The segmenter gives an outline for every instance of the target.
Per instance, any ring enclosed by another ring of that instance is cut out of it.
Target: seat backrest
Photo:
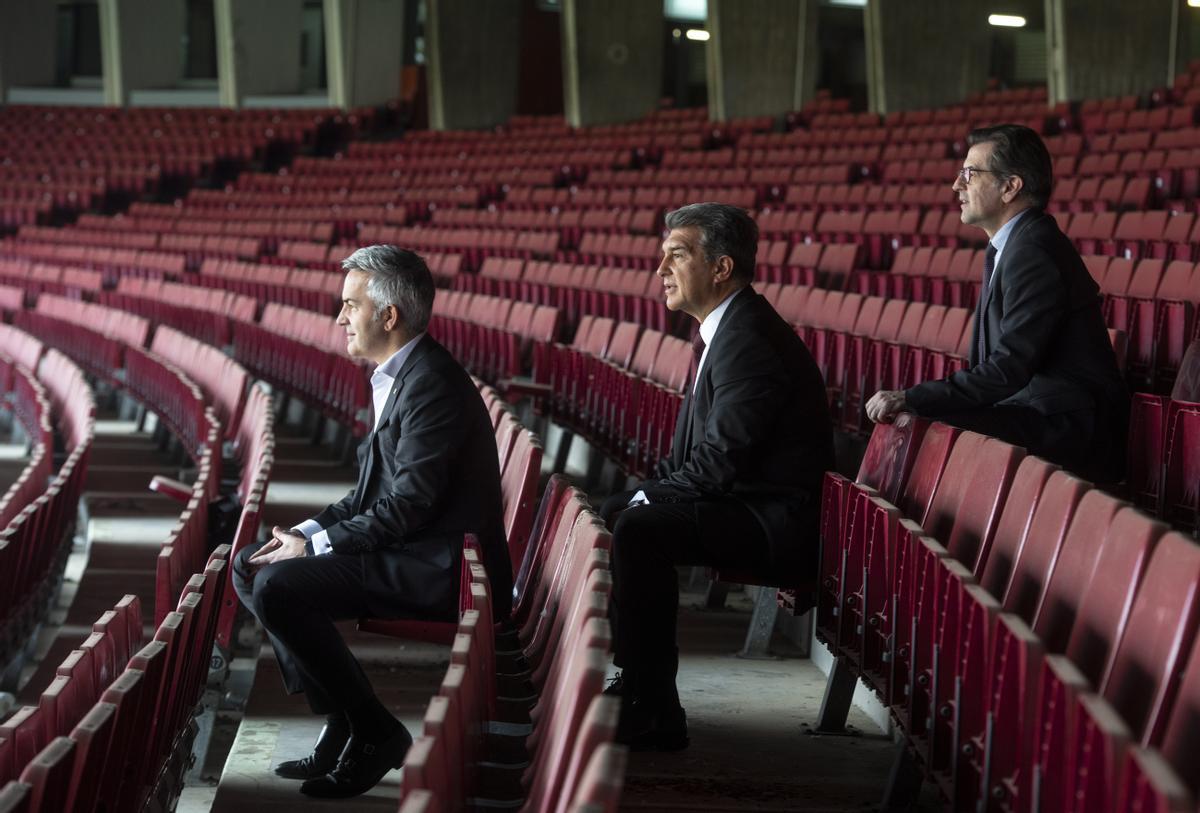
[[[909,476],[901,492],[897,505],[904,516],[919,522],[923,521],[930,503],[942,477],[947,461],[961,431],[946,424],[934,422],[926,431]]]
[[[1152,520],[1131,507],[1121,507],[1110,519],[1106,532],[1100,528],[1104,516],[1094,519],[1082,512],[1095,508],[1091,503],[1080,506],[1076,522],[1083,527],[1080,536],[1103,535],[1091,565],[1083,567],[1091,572],[1085,580],[1067,570],[1068,562],[1063,557],[1053,576],[1037,625],[1050,636],[1048,647],[1050,652],[1063,652],[1096,687],[1101,684],[1110,665],[1113,651],[1122,634],[1149,559],[1155,547],[1168,529],[1165,524]],[[1070,602],[1075,608],[1070,633],[1060,650],[1057,633],[1041,615],[1061,616],[1059,602]],[[1100,504],[1103,511],[1109,504]]]
[[[1190,656],[1181,676],[1178,692],[1169,715],[1159,750],[1178,775],[1187,785],[1194,800],[1200,792],[1200,772],[1195,769],[1196,754],[1200,752],[1200,646],[1193,644]]]
[[[1183,356],[1171,394],[1172,400],[1193,403],[1200,402],[1200,337],[1189,344]]]
[[[946,491],[949,502],[943,505],[936,492],[924,525],[926,531],[945,542],[945,548],[977,577],[988,555],[997,524],[1013,478],[1025,453],[1023,449],[994,438],[986,438],[976,451],[971,449],[972,442],[959,447],[963,440],[961,435],[939,485],[939,491]]]
[[[1197,624],[1200,619],[1200,547],[1179,532],[1169,532],[1162,537],[1151,557],[1124,631],[1114,654],[1112,666],[1099,690],[1121,715],[1136,739],[1144,745],[1156,747],[1161,741],[1179,685],[1179,673],[1195,640]]]
[[[902,413],[891,423],[875,424],[856,478],[856,482],[873,487],[887,501],[895,504],[904,488],[916,460],[926,432],[930,425],[929,421],[921,419],[910,413]]]
[[[899,331],[904,315],[909,303],[900,299],[889,299],[885,303],[873,334],[874,337],[885,341],[891,341],[895,339]]]
[[[1020,463],[999,520],[991,549],[981,572],[979,582],[994,598],[1002,599],[1008,587],[1014,567],[1024,545],[1047,480],[1059,467],[1031,454]]]
[[[623,367],[628,367],[630,362],[642,328],[640,324],[633,322],[622,322],[617,325],[603,354],[603,358]]]
[[[649,376],[653,368],[664,334],[658,331],[646,330],[642,334],[629,367],[631,371],[640,376]]]

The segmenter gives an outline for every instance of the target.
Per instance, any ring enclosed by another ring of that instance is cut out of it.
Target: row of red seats
[[[535,347],[556,340],[560,329],[560,312],[558,308],[503,298],[457,291],[445,291],[435,298],[434,310],[429,329],[432,335],[445,345],[466,368],[483,379],[494,382],[529,374],[536,353]]]
[[[326,416],[350,427],[355,436],[364,436],[370,428],[370,393],[366,374],[361,365],[345,355],[344,334],[339,348],[335,350],[328,338],[320,345],[302,337],[302,331],[330,334],[329,327],[332,323],[328,316],[300,310],[285,324],[275,324],[275,330],[268,326],[268,313],[287,306],[267,305],[262,324],[236,320],[231,321],[234,357],[253,374],[297,396]],[[275,332],[285,328],[287,333]]]
[[[647,271],[562,262],[528,261],[517,259],[487,258],[478,275],[461,275],[453,281],[458,290],[472,290],[558,308],[563,316],[564,335],[574,335],[576,326],[584,315],[604,316],[621,321],[633,321],[652,329],[676,335],[685,328],[684,316],[666,310],[659,277]]]
[[[68,678],[63,687],[73,694],[71,708],[86,712],[76,721],[62,717],[51,722],[42,721],[36,707],[10,720],[16,743],[36,743],[35,755],[21,761],[27,751],[19,751],[14,762],[21,770],[20,780],[9,782],[0,792],[7,809],[50,810],[100,810],[171,809],[181,790],[196,727],[190,724],[208,673],[209,657],[228,567],[229,545],[217,547],[202,571],[188,580],[175,607],[158,625],[153,640],[134,653],[121,673],[95,697],[87,698],[82,671]]]
[[[0,331],[0,366],[0,392],[4,398],[4,406],[11,411],[13,421],[20,427],[25,439],[28,461],[11,485],[0,497],[0,529],[7,527],[17,514],[44,492],[53,475],[52,459],[54,447],[50,403],[45,390],[30,368],[23,365],[8,354],[7,341],[15,334],[28,335],[2,324]]]
[[[61,244],[55,241],[54,232],[47,232],[35,239],[27,239],[10,237],[0,241],[0,256],[46,261],[100,271],[104,285],[115,285],[120,276],[133,276],[161,278],[167,275],[180,275],[186,270],[185,255],[168,252],[130,249],[94,248],[81,244]]]
[[[584,803],[601,804],[605,810],[615,809],[623,780],[624,750],[608,744],[615,732],[617,704],[601,696],[609,637],[605,617],[611,581],[608,571],[608,534],[588,509],[585,496],[556,475],[548,485],[530,547],[519,574],[511,629],[492,641],[491,625],[485,623],[489,604],[483,570],[474,565],[470,589],[477,598],[475,608],[464,613],[445,680],[426,711],[423,735],[417,739],[405,763],[401,810],[459,809],[466,801],[496,794],[495,802],[531,810],[573,810]],[[497,719],[526,728],[523,761],[490,763],[502,780],[481,784],[477,764],[489,756],[483,734],[488,721]],[[496,658],[515,663],[496,675]],[[588,763],[594,761],[591,780],[585,781]]]
[[[50,480],[38,483],[38,496],[24,506],[0,531],[0,633],[0,661],[10,664],[53,604],[72,542],[78,503],[81,496],[94,435],[95,404],[91,389],[79,368],[59,352],[47,348],[36,364],[36,376],[48,397],[54,425],[66,456]],[[48,458],[52,453],[52,447],[45,450]]]
[[[104,611],[92,626],[90,634],[74,648],[57,668],[52,682],[41,692],[36,705],[22,707],[0,726],[0,788],[19,777],[46,744],[55,738],[76,728],[137,651],[142,648],[144,635],[140,599],[135,595],[124,595],[111,610]],[[87,809],[88,800],[78,799],[78,807],[62,809]],[[88,733],[86,724],[81,731]]]
[[[1136,810],[1140,800],[1168,796],[1196,780],[1185,745],[1200,695],[1200,650],[1193,648],[1200,612],[1200,547],[1050,464],[996,440],[914,420],[878,428],[857,484],[830,473],[823,494],[822,558],[818,634],[839,657],[833,681],[862,676],[890,708],[922,773],[935,781],[951,806],[993,810]],[[1161,771],[1169,761],[1179,778],[1164,784]],[[1151,761],[1157,765],[1149,774],[1139,768]]]
[[[114,311],[136,314],[151,324],[166,325],[185,331],[205,342],[223,346],[228,343],[230,332],[229,324],[230,318],[223,312],[193,307],[188,304],[178,304],[151,297],[109,291],[98,294],[100,306]]]
[[[548,388],[548,413],[559,423],[584,436],[630,472],[645,477],[669,451],[676,419],[693,356],[689,342],[630,322],[616,323],[612,318],[584,316],[581,320],[572,345],[547,345],[545,360],[537,366],[538,381]]]

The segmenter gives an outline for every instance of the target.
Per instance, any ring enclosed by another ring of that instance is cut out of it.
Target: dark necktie
[[[986,314],[986,303],[995,266],[996,249],[989,241],[984,257],[984,269],[982,285],[977,309],[976,320],[978,327],[978,362],[982,363],[988,356],[987,346],[985,338]]]
[[[691,341],[692,352],[693,354],[688,377],[689,388],[688,392],[690,393],[694,387],[699,368],[699,365],[706,345],[700,333],[698,331],[693,337]]]

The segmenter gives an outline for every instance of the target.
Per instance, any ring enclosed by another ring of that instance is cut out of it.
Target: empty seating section
[[[875,429],[856,483],[830,472],[824,487],[821,571],[816,633],[839,657],[831,683],[860,676],[887,703],[919,771],[935,782],[951,807],[1005,810],[1140,809],[1136,804],[1175,804],[1195,790],[1194,771],[1184,755],[1196,717],[1194,687],[1178,678],[1195,654],[1200,615],[1200,547],[1163,523],[1036,458],[974,433],[945,433],[935,424],[909,420]],[[844,707],[822,724],[837,726]],[[1128,806],[1115,807],[1119,793]]]
[[[16,326],[69,356],[92,376],[127,389],[159,416],[186,449],[196,469],[188,484],[156,478],[153,488],[181,499],[181,518],[161,550],[153,643],[130,649],[106,691],[97,677],[92,693],[6,772],[0,750],[0,782],[22,776],[2,793],[89,794],[117,803],[168,792],[167,757],[183,736],[204,670],[192,661],[214,641],[228,654],[236,606],[219,556],[202,575],[209,505],[225,496],[240,507],[233,552],[254,539],[274,456],[270,396],[251,376],[301,399],[362,437],[372,420],[366,368],[346,356],[344,331],[332,321],[342,295],[340,262],[360,244],[391,242],[422,252],[441,287],[429,331],[477,375],[503,392],[532,393],[543,412],[590,441],[632,475],[647,476],[670,447],[692,356],[686,338],[693,323],[664,307],[657,267],[664,211],[697,200],[718,199],[754,210],[760,230],[757,288],[808,343],[841,431],[866,436],[865,402],[875,390],[906,387],[965,368],[978,295],[984,232],[963,224],[950,186],[970,127],[1003,120],[1027,123],[1045,135],[1059,181],[1049,208],[1084,256],[1102,297],[1107,325],[1125,342],[1126,373],[1137,394],[1130,436],[1130,478],[1123,493],[1180,529],[1200,527],[1200,395],[1180,389],[1200,375],[1200,129],[1192,83],[1199,71],[1140,110],[1137,98],[1048,107],[1044,88],[988,92],[946,108],[878,117],[825,98],[788,118],[709,123],[704,110],[660,110],[638,123],[575,130],[547,117],[517,117],[496,132],[410,133],[391,141],[350,140],[331,158],[299,156],[278,172],[240,172],[224,188],[189,188],[173,203],[124,200],[155,190],[165,176],[204,177],[217,165],[238,168],[271,142],[300,145],[329,115],[251,111],[106,111],[13,107],[0,111],[0,144],[57,114],[104,147],[105,158],[86,171],[70,164],[47,170],[47,156],[83,151],[82,139],[65,137],[0,170],[0,311],[13,312]],[[1198,658],[1195,549],[1180,534],[1014,446],[916,419],[874,429],[856,481],[829,474],[823,496],[817,636],[883,699],[925,774],[956,809],[1140,809],[1164,799],[1195,804],[1192,770]],[[512,632],[492,628],[487,582],[468,546],[458,626],[424,632],[453,641],[452,662],[406,765],[401,809],[456,809],[468,800],[571,810],[572,805],[616,800],[623,775],[623,750],[609,745],[616,719],[612,705],[600,697],[608,584],[606,538],[579,493],[553,478],[533,518],[541,448],[495,406],[508,533],[517,586]],[[46,417],[85,462],[90,423],[43,368],[69,363],[57,352],[0,327],[0,377],[31,448],[28,476],[0,504],[5,538],[68,486],[49,466]],[[529,724],[525,771],[507,765],[510,782],[482,782],[488,722]],[[147,763],[114,775],[88,757],[138,730],[151,738]],[[30,585],[52,570],[55,552],[41,551],[25,578]],[[412,625],[363,620],[364,629],[414,635]],[[69,226],[50,226],[67,212],[121,208],[119,215],[82,214]],[[237,484],[220,493],[221,463],[241,467]],[[0,603],[16,571],[0,563]],[[146,121],[159,123],[162,143],[147,144]],[[27,484],[57,477],[43,494]]]
[[[0,533],[0,663],[9,664],[42,619],[56,596],[74,533],[77,505],[81,495],[94,433],[95,405],[90,388],[78,367],[56,350],[44,350],[38,341],[8,326],[4,330],[5,345],[32,368],[6,357],[0,358],[11,396],[10,404],[30,443],[30,460],[0,505],[5,520]],[[55,434],[64,457],[54,470]]]
[[[593,797],[616,800],[623,781],[624,748],[612,745],[619,702],[601,695],[609,640],[607,606],[611,580],[608,571],[608,534],[588,508],[584,495],[555,475],[547,487],[520,569],[511,630],[493,635],[486,575],[479,564],[468,564],[472,605],[461,613],[449,667],[436,696],[429,702],[421,732],[404,762],[401,810],[420,804],[451,811],[474,805],[495,805],[540,811],[573,809],[573,803]],[[491,721],[508,723],[510,730],[527,731],[506,747],[507,758],[495,759],[496,735],[485,736]],[[480,766],[488,760],[487,782]]]

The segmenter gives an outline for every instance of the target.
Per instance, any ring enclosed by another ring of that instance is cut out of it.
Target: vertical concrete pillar
[[[55,77],[56,23],[56,5],[48,2],[31,2],[27,0],[0,0],[0,62],[0,105],[6,100],[8,88],[14,86],[48,87],[54,84]]]
[[[302,0],[214,0],[214,13],[217,42],[218,83],[221,106],[239,107],[247,96],[263,94],[286,94],[299,92],[300,86],[300,48]]]
[[[818,0],[708,0],[708,40],[707,62],[710,118],[716,120],[787,113],[798,109],[814,94],[819,54],[817,46]]]
[[[656,108],[662,84],[654,80],[662,74],[663,48],[663,4],[638,0],[563,0],[561,17],[564,109],[568,124],[579,126],[619,123],[641,118]]]
[[[1178,0],[1145,0],[1136,4],[1116,0],[1046,0],[1050,103],[1144,93],[1153,88],[1171,84],[1177,68]]]
[[[186,12],[184,0],[99,0],[99,10],[104,98],[105,104],[119,106],[127,104],[131,90],[173,88],[179,85],[183,71]]]
[[[324,0],[327,81],[330,105],[345,109],[382,104],[399,97],[403,50],[403,29],[405,13],[405,0]]]
[[[863,14],[867,59],[868,99],[870,111],[882,114],[906,110],[938,107],[960,102],[968,95],[985,88],[990,58],[990,39],[987,8],[981,4],[956,0],[924,0],[914,3],[903,0],[869,0]]]
[[[430,126],[434,130],[487,128],[506,122],[516,110],[520,13],[520,0],[427,0],[425,32]]]

